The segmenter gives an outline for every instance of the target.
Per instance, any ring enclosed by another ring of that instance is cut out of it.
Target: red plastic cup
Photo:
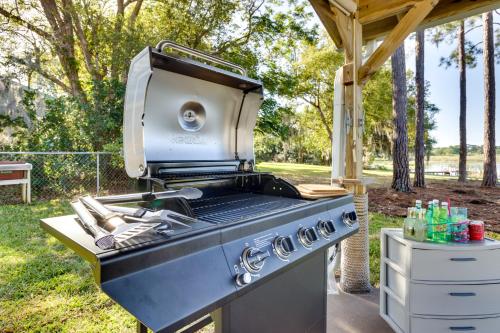
[[[480,241],[484,240],[484,231],[485,233],[484,226],[484,222],[482,221],[471,221],[469,224],[469,236],[471,241]]]

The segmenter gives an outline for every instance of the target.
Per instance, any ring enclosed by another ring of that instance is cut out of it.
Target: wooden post
[[[343,241],[341,247],[342,251],[341,268],[341,288],[347,292],[366,292],[371,291],[369,265],[368,229],[368,210],[366,188],[362,180],[363,160],[363,138],[364,116],[362,105],[362,82],[359,77],[359,69],[362,64],[362,26],[356,18],[351,18],[352,34],[352,54],[346,53],[346,72],[351,74],[345,76],[345,101],[346,112],[349,122],[346,145],[346,178],[356,180],[343,185],[354,194],[354,200],[360,226],[357,234]]]

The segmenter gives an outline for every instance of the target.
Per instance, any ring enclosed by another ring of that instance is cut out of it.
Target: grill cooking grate
[[[199,199],[190,201],[190,204],[196,217],[204,221],[214,223],[221,223],[238,222],[252,218],[266,215],[278,211],[307,204],[308,202],[304,200],[251,193],[240,193],[229,195],[212,197]]]

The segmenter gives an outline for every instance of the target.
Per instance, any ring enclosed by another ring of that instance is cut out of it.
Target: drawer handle
[[[451,261],[463,262],[467,262],[476,261],[478,260],[475,258],[450,258]]]
[[[452,331],[474,331],[477,329],[473,326],[457,326],[455,327],[450,327],[448,328]]]
[[[452,296],[465,297],[476,296],[476,293],[472,292],[450,292],[449,295]]]

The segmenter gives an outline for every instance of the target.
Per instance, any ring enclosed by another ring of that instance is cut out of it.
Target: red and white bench
[[[27,203],[31,203],[31,175],[32,165],[28,163],[25,163],[17,161],[0,161],[0,185],[22,185],[22,196],[23,202]]]

